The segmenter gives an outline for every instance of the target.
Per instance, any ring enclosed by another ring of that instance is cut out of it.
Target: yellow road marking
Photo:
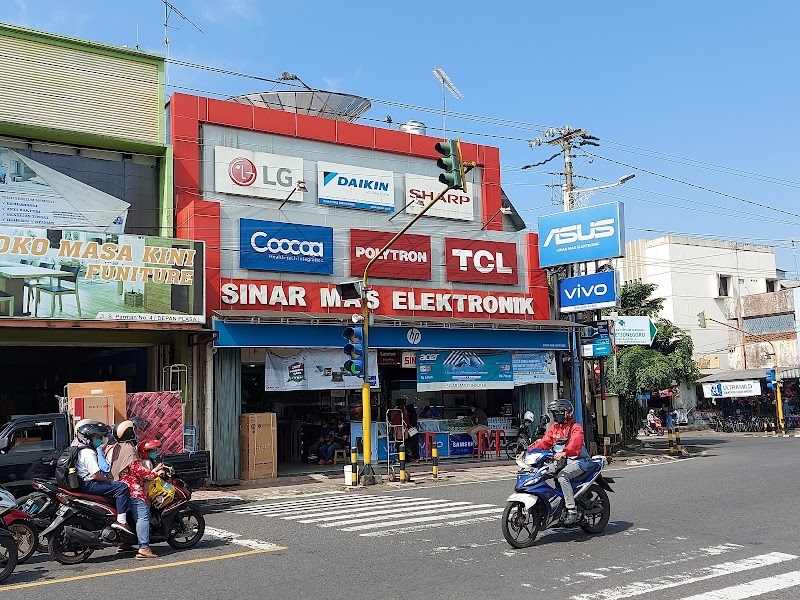
[[[229,559],[262,553],[286,550],[288,547],[277,546],[273,548],[253,550],[216,556],[178,561],[161,564],[148,565],[144,566],[68,577],[58,579],[25,583],[10,585],[0,585],[0,592],[11,590],[15,590],[83,580],[101,577],[180,566],[185,565]]]

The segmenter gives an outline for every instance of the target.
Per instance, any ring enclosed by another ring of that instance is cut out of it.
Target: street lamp
[[[289,194],[283,201],[278,210],[280,211],[283,207],[289,200],[296,191],[303,192],[308,191],[306,185],[304,181],[297,181],[294,187]]]
[[[619,178],[617,182],[603,185],[586,188],[576,189],[572,190],[572,194],[584,193],[591,192],[595,192],[602,189],[606,189],[619,186],[624,184],[637,176],[633,173],[622,176]]]
[[[498,211],[482,226],[481,230],[485,230],[487,226],[491,223],[496,216],[501,213],[505,215],[509,215],[512,214],[512,210],[510,206],[502,205]]]

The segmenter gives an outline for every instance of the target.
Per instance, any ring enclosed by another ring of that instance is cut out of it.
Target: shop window
[[[44,450],[54,450],[55,448],[53,437],[53,424],[48,424],[20,428],[14,431],[11,440],[11,446],[7,452],[28,452]]]

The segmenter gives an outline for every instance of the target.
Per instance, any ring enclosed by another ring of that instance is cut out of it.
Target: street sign
[[[647,316],[621,316],[616,319],[614,332],[616,345],[639,345],[648,346],[652,345],[657,329],[652,319]]]
[[[598,336],[592,340],[590,344],[584,344],[582,348],[584,357],[588,358],[595,357],[611,356],[611,339],[606,336]]]
[[[747,380],[745,381],[732,381],[702,384],[704,397],[709,398],[746,397],[756,396],[760,396],[762,392],[759,380]]]

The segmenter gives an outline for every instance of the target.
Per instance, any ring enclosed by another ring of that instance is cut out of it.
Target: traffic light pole
[[[363,485],[371,485],[376,482],[374,470],[371,463],[372,442],[371,435],[371,391],[369,379],[369,309],[367,297],[369,272],[376,261],[416,222],[439,200],[452,188],[447,187],[443,190],[427,204],[369,260],[365,268],[363,277],[362,300],[363,338],[362,340],[364,357],[363,366],[362,405],[363,453],[364,460],[363,471]]]
[[[772,351],[773,370],[775,371],[775,386],[776,408],[778,423],[782,436],[786,437],[783,411],[782,407],[781,388],[778,371],[778,355],[775,346],[771,340],[759,340],[769,344]],[[698,314],[701,325],[708,321],[716,323],[745,334],[748,333],[744,330],[706,316],[704,311]]]

